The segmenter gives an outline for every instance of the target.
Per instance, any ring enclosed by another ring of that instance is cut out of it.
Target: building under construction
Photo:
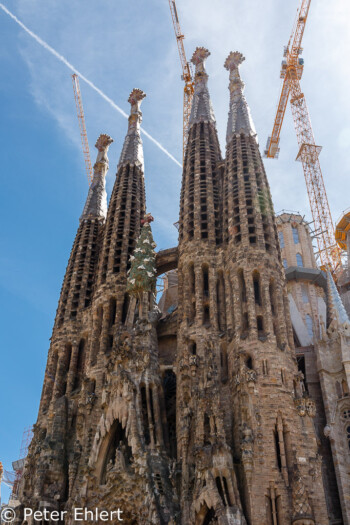
[[[58,522],[49,513],[59,512],[60,523],[71,524],[81,521],[122,521],[131,525],[163,524],[202,525],[350,525],[350,269],[340,261],[342,250],[350,250],[350,213],[345,212],[334,230],[318,158],[320,148],[316,145],[300,81],[302,74],[301,43],[311,0],[303,0],[281,65],[282,89],[273,130],[265,152],[268,157],[278,156],[280,131],[289,96],[291,103],[313,219],[309,224],[298,212],[284,211],[275,216],[268,182],[240,73],[243,55],[232,51],[225,60],[230,96],[228,112],[225,159],[221,154],[205,64],[210,52],[199,46],[187,63],[175,1],[169,0],[185,83],[183,126],[184,150],[178,246],[157,252],[151,229],[153,218],[146,210],[140,104],[146,95],[138,88],[131,91],[128,128],[119,159],[114,187],[107,207],[105,179],[109,164],[107,153],[113,138],[103,134],[96,139],[97,159],[92,168],[77,75],[72,78],[90,187],[64,278],[51,340],[37,423],[26,461],[20,463],[14,488],[17,524],[35,525],[34,516],[25,510],[48,512],[41,523]],[[157,280],[162,275],[164,284],[158,305],[156,300]],[[316,259],[311,240],[318,240]]]
[[[316,265],[309,226],[298,213],[284,212],[275,218],[268,182],[238,68],[245,58],[238,52],[230,53],[225,63],[230,93],[225,160],[221,156],[205,63],[210,51],[200,47],[193,53],[194,89],[184,159],[180,209],[178,246],[157,253],[151,230],[152,215],[146,213],[142,143],[140,135],[142,91],[134,88],[129,99],[131,107],[128,128],[118,165],[115,183],[107,208],[105,185],[110,137],[102,134],[95,143],[98,152],[91,183],[66,271],[54,324],[38,418],[20,487],[17,523],[34,524],[32,516],[25,520],[24,508],[66,511],[61,523],[76,523],[75,508],[121,511],[124,524],[192,524],[307,525],[350,524],[350,323],[330,270],[322,272]],[[158,307],[155,299],[156,277],[166,273],[164,290]]]

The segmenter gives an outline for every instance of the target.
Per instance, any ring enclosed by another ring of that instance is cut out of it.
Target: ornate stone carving
[[[300,398],[294,399],[294,403],[299,415],[303,417],[307,415],[313,418],[316,416],[316,405],[314,401],[310,398],[306,397],[302,397],[304,398]]]

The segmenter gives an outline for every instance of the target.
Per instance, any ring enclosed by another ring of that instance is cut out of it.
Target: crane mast
[[[298,10],[296,20],[288,45],[285,49],[280,75],[283,80],[272,133],[268,140],[265,152],[265,156],[269,158],[278,158],[280,135],[289,96],[299,149],[296,161],[301,161],[303,168],[318,245],[318,253],[322,266],[329,268],[334,273],[337,268],[341,266],[340,250],[335,242],[334,228],[327,196],[319,160],[319,155],[322,148],[316,145],[309,114],[304,94],[301,89],[300,80],[303,72],[304,62],[300,56],[302,52],[302,40],[309,11],[311,0],[302,0]]]
[[[194,85],[191,67],[187,60],[183,41],[185,37],[182,33],[178,17],[175,0],[169,0],[169,4],[176,38],[178,47],[182,71],[182,78],[185,83],[184,90],[183,113],[183,158],[184,158],[187,141],[190,115],[194,90]]]
[[[85,123],[85,119],[80,88],[78,76],[76,74],[72,74],[72,79],[74,95],[76,106],[79,125],[84,157],[87,176],[89,185],[91,185],[92,180],[93,176],[93,171],[91,162],[90,153],[87,135]]]

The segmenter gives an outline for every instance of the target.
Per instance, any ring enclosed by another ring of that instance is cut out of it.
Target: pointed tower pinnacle
[[[142,120],[142,113],[140,109],[141,102],[147,96],[141,89],[134,88],[131,93],[128,100],[131,105],[127,135],[126,135],[118,166],[118,170],[123,165],[128,163],[132,165],[134,164],[144,171],[144,162],[142,142],[140,134],[140,127]]]
[[[229,86],[230,94],[230,103],[229,116],[227,128],[227,142],[229,142],[233,135],[242,133],[253,136],[257,136],[255,128],[250,114],[250,110],[243,93],[244,87],[244,82],[241,80],[239,72],[239,66],[246,58],[240,53],[236,51],[230,53],[225,62],[224,67],[230,71],[230,82]]]
[[[328,307],[329,315],[328,324],[329,324],[336,319],[340,325],[346,322],[350,322],[346,311],[341,298],[338,291],[332,276],[329,270],[327,270],[327,293]]]
[[[87,198],[80,221],[90,218],[101,218],[105,219],[107,214],[107,196],[105,188],[105,178],[109,165],[107,154],[110,144],[114,141],[111,137],[105,134],[101,134],[97,140],[95,146],[98,150],[97,158],[94,167],[94,173],[92,183],[89,189]]]
[[[190,126],[197,122],[211,122],[215,124],[215,118],[209,95],[207,84],[208,79],[208,75],[205,70],[205,61],[210,54],[208,50],[203,47],[197,47],[192,57],[191,61],[195,66],[195,85],[189,125]]]

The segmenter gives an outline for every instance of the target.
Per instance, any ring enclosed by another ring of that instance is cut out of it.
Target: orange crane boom
[[[301,0],[296,20],[288,45],[285,49],[280,75],[283,81],[274,123],[272,133],[268,140],[265,152],[265,156],[269,158],[277,158],[279,153],[279,144],[281,130],[289,96],[291,96],[291,107],[299,148],[297,159],[302,162],[318,245],[318,253],[322,266],[330,268],[333,274],[341,264],[340,251],[335,241],[334,227],[319,161],[319,154],[322,148],[316,145],[309,114],[304,95],[301,89],[300,80],[303,72],[304,62],[300,57],[302,50],[301,44],[309,11],[311,0]]]
[[[87,176],[89,184],[90,186],[92,181],[93,175],[93,171],[91,162],[90,153],[87,135],[85,123],[85,119],[80,88],[78,76],[73,73],[72,78],[73,88],[79,124],[80,131],[84,157]]]
[[[183,115],[183,158],[184,158],[187,141],[190,115],[194,90],[194,82],[191,67],[186,57],[185,50],[183,42],[184,36],[181,30],[175,0],[169,0],[169,4],[176,38],[179,52],[182,71],[182,79],[185,83],[184,90]]]

